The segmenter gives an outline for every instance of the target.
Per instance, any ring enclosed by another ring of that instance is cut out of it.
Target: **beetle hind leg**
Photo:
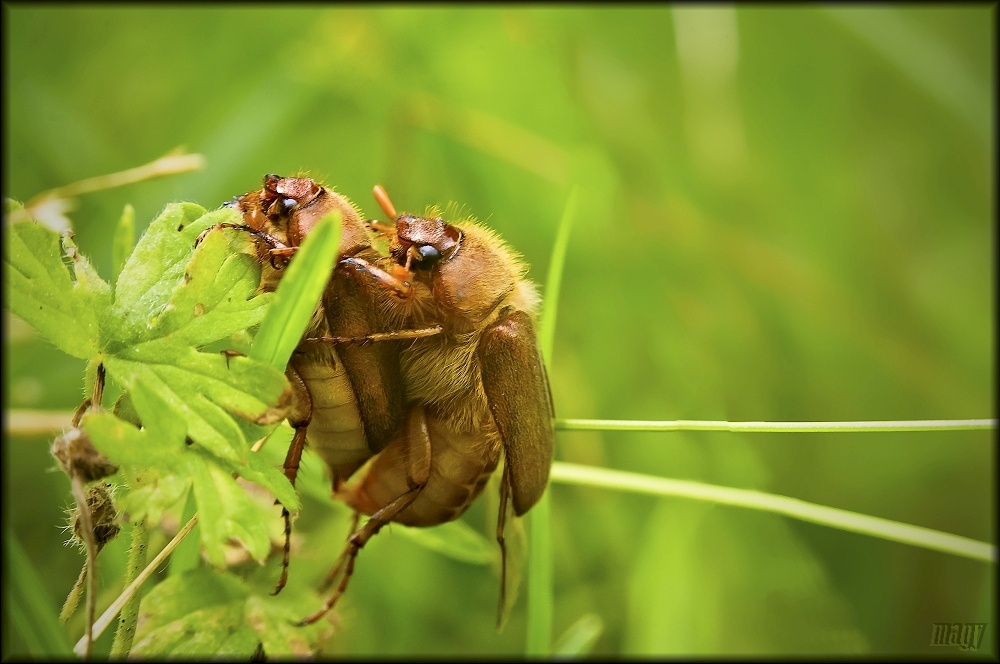
[[[330,585],[343,568],[341,579],[336,589],[319,611],[299,622],[299,627],[315,623],[333,608],[346,590],[354,569],[355,559],[363,546],[397,515],[411,505],[419,495],[425,485],[421,484],[414,487],[371,516],[364,526],[351,535],[337,563],[324,585]]]
[[[295,432],[283,465],[283,472],[290,483],[294,486],[306,440],[307,429],[312,417],[312,401],[307,386],[297,371],[290,367],[285,371],[293,389],[296,406],[295,418],[290,420]],[[284,538],[282,568],[281,575],[272,594],[277,595],[287,583],[290,560],[291,516],[286,506],[282,505],[282,517],[284,524]]]
[[[510,493],[510,469],[505,459],[503,474],[501,479],[500,496],[496,534],[496,539],[500,549],[501,555],[500,586],[497,614],[496,629],[500,632],[505,622],[507,611],[507,572],[508,566],[506,542],[504,533],[505,529]]]
[[[327,591],[333,584],[342,569],[344,557],[343,552],[327,577],[320,586],[320,590],[323,592]],[[360,518],[360,512],[354,510],[353,514],[348,538],[358,530],[358,525]]]
[[[409,412],[406,425],[392,443],[380,453],[379,459],[394,458],[405,458],[405,485],[407,489],[370,512],[371,516],[365,524],[350,535],[343,551],[324,585],[329,587],[340,574],[339,584],[320,610],[299,622],[300,627],[316,622],[332,609],[346,590],[354,569],[355,560],[361,548],[387,524],[393,521],[416,501],[427,484],[430,476],[431,456],[431,447],[425,412],[422,407],[414,406]],[[346,501],[356,508],[355,519],[360,511],[349,496]],[[377,465],[377,459],[376,464],[365,479],[370,481],[372,471]]]

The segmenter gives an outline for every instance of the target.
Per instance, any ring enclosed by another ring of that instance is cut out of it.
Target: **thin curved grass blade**
[[[526,651],[528,655],[542,656],[550,654],[552,643],[553,599],[550,509],[547,491],[534,507],[529,517],[528,578],[527,630]],[[549,267],[539,331],[540,350],[546,363],[551,362],[554,340],[556,317],[560,288],[570,232],[575,215],[578,196],[578,191],[574,187],[568,198],[557,234]]]

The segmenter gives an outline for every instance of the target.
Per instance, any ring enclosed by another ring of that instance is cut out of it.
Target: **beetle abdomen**
[[[399,436],[375,458],[357,487],[349,491],[345,499],[353,508],[370,515],[414,488],[414,479],[409,475],[416,464],[414,456],[429,454],[429,472],[423,488],[412,504],[396,516],[392,521],[412,526],[431,526],[457,519],[478,496],[498,464],[501,443],[497,431],[460,433],[451,430],[442,418],[429,413],[426,417],[427,440],[416,440],[411,428],[405,427]]]
[[[315,357],[309,357],[307,361],[293,359],[294,367],[309,389],[312,402],[312,416],[307,431],[307,439],[310,446],[330,468],[335,480],[344,480],[369,458],[371,454],[363,432],[362,424],[355,396],[343,364],[333,349],[326,349],[324,361],[315,361]]]

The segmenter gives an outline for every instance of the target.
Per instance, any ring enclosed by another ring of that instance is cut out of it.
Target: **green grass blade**
[[[540,348],[546,364],[550,364],[553,350],[559,296],[569,238],[576,211],[578,196],[578,189],[574,188],[569,195],[559,227],[554,245],[546,280],[545,297],[543,302],[538,335]]]
[[[998,559],[997,547],[987,543],[931,529],[808,502],[793,498],[751,490],[732,488],[685,480],[670,479],[628,472],[564,463],[555,463],[552,470],[552,481],[609,488],[660,496],[680,497],[770,512],[839,529],[953,554],[995,564]]]
[[[551,530],[549,493],[545,492],[528,516],[529,533],[528,552],[527,636],[526,641],[526,655],[536,657],[546,657],[550,654],[552,646],[552,628],[554,608],[552,573]]]
[[[266,362],[283,371],[293,351],[298,344],[330,278],[340,244],[341,224],[340,213],[335,211],[321,220],[307,236],[291,262],[276,291],[274,301],[261,325],[250,354],[251,358]]]
[[[72,657],[71,645],[63,628],[58,622],[56,609],[48,604],[45,591],[31,562],[13,533],[7,532],[4,537],[8,569],[5,577],[11,585],[16,601],[11,601],[7,606],[10,612],[10,617],[32,655]],[[14,654],[5,651],[4,658]]]
[[[718,431],[760,433],[784,433],[867,432],[898,432],[978,430],[996,429],[998,422],[994,419],[890,421],[797,422],[740,422],[677,420],[667,421],[574,419],[560,419],[555,422],[558,430],[693,431]]]
[[[530,656],[546,656],[551,652],[552,640],[553,606],[551,532],[549,494],[545,492],[528,517],[529,522],[527,624],[526,653]],[[553,350],[556,319],[560,287],[572,222],[575,216],[578,191],[574,187],[568,198],[557,234],[549,267],[539,331],[540,350],[546,363],[550,364]]]

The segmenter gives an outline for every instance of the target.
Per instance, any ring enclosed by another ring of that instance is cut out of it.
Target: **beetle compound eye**
[[[417,248],[417,254],[418,252],[420,262],[429,265],[435,263],[440,259],[441,255],[438,249],[430,245],[422,245]]]
[[[290,211],[298,205],[298,201],[293,198],[286,198],[282,200],[282,204],[286,211]]]

